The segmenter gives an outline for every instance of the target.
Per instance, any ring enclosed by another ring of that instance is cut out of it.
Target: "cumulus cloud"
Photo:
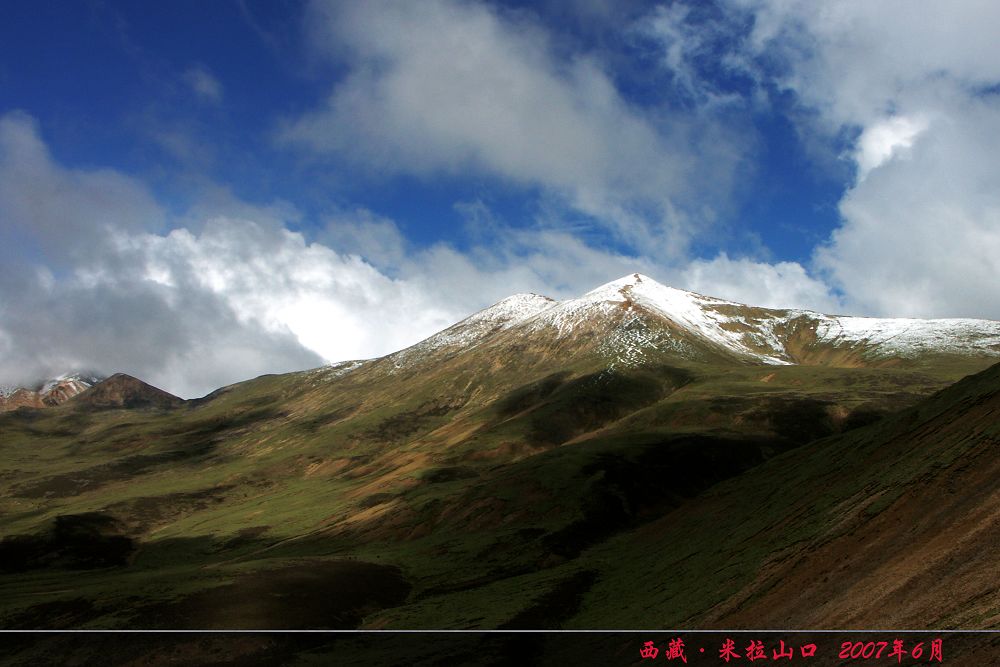
[[[308,14],[315,51],[348,70],[319,108],[287,120],[278,134],[284,144],[308,149],[318,155],[350,159],[380,174],[404,173],[427,177],[480,173],[528,188],[541,188],[608,229],[630,247],[653,247],[666,256],[681,256],[690,236],[713,216],[703,215],[712,192],[724,196],[732,171],[742,155],[741,139],[721,125],[689,115],[652,118],[628,103],[596,59],[582,53],[556,57],[548,32],[524,14],[503,13],[487,5],[447,0],[417,3],[334,3],[312,2]],[[698,206],[690,206],[697,190]]]
[[[919,117],[893,116],[880,122],[876,122],[865,128],[857,141],[855,159],[858,169],[858,180],[862,181],[871,171],[912,146],[916,139],[928,126],[926,119]]]
[[[993,100],[965,99],[960,108],[940,109],[943,120],[932,125],[909,150],[908,159],[886,162],[846,194],[839,207],[844,221],[827,244],[817,251],[817,261],[859,310],[874,313],[923,317],[962,316],[1000,319],[1000,259],[1000,177],[994,165],[1000,146],[1000,106]]]
[[[404,262],[408,253],[408,242],[394,221],[363,208],[352,211],[341,211],[329,216],[319,238],[325,245],[336,248],[342,252],[358,255],[380,267],[397,267]]]
[[[276,335],[289,332],[306,349],[328,360],[366,358],[407,346],[455,321],[455,313],[437,306],[425,294],[405,282],[391,280],[356,255],[342,255],[323,245],[306,243],[301,234],[278,227],[261,225],[251,221],[220,218],[210,220],[198,236],[182,228],[164,236],[146,235],[122,239],[121,253],[135,253],[148,281],[173,289],[210,293],[227,304],[241,324],[254,326]]]
[[[835,314],[841,311],[842,305],[839,299],[823,281],[809,275],[805,268],[797,262],[783,262],[771,263],[754,261],[746,258],[732,259],[724,252],[710,260],[695,260],[681,271],[677,280],[688,289],[708,295],[720,297],[752,305],[775,308],[800,308]]]
[[[80,367],[129,372],[183,396],[200,395],[221,385],[258,375],[317,366],[328,360],[375,356],[408,345],[458,319],[461,313],[440,308],[410,285],[389,279],[358,256],[340,254],[321,244],[312,244],[283,226],[295,209],[284,203],[263,207],[238,202],[226,191],[218,188],[174,223],[191,222],[166,233],[165,213],[142,183],[110,170],[88,171],[66,168],[51,159],[34,120],[21,112],[0,117],[0,212],[7,259],[0,267],[0,343],[4,344],[0,373],[6,382],[22,382]],[[220,210],[252,218],[220,217]]]
[[[1000,244],[1000,174],[995,167],[1000,98],[995,92],[1000,79],[1000,48],[993,27],[1000,19],[1000,4],[985,2],[862,2],[814,3],[795,0],[748,0],[742,5],[754,15],[753,29],[747,43],[752,55],[767,57],[784,65],[777,84],[794,94],[815,122],[805,132],[854,133],[858,138],[849,154],[857,169],[857,179],[839,204],[843,223],[815,253],[815,267],[843,293],[846,306],[853,311],[892,316],[957,316],[1000,317],[997,249]]]

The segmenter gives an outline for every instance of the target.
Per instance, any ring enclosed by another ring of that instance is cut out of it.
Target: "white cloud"
[[[359,209],[354,211],[341,211],[329,217],[319,239],[326,245],[336,248],[341,252],[358,255],[373,263],[380,268],[390,268],[399,266],[407,257],[408,243],[403,234],[392,220],[374,213],[366,209]]]
[[[912,146],[918,135],[927,129],[928,123],[924,118],[916,117],[894,116],[866,127],[858,139],[855,160],[858,166],[858,180],[862,181],[873,170]]]
[[[756,262],[746,258],[732,259],[723,253],[710,260],[695,260],[681,271],[678,282],[686,289],[751,305],[774,308],[800,308],[829,313],[840,312],[842,305],[839,300],[821,280],[811,277],[803,266],[796,262],[780,262],[776,263]]]
[[[122,253],[135,253],[147,279],[172,288],[195,289],[213,294],[230,307],[239,321],[274,334],[291,333],[302,346],[328,360],[367,358],[405,347],[454,322],[458,315],[431,302],[426,295],[406,282],[391,280],[356,255],[344,256],[319,243],[307,244],[302,235],[279,227],[241,220],[218,218],[208,221],[199,236],[185,229],[175,230],[165,237],[153,235],[132,236],[122,239]]]
[[[711,216],[701,216],[702,207],[687,208],[697,193],[698,202],[726,200],[733,168],[742,155],[742,139],[719,124],[679,114],[653,119],[627,103],[597,60],[584,54],[555,57],[547,31],[522,14],[510,15],[481,4],[437,0],[419,3],[311,3],[308,15],[316,50],[348,68],[321,107],[287,121],[278,135],[286,145],[305,147],[316,154],[351,159],[379,173],[406,173],[426,176],[486,174],[520,186],[539,187],[614,232],[620,240],[634,248],[655,248],[666,257],[681,257],[688,240]]]
[[[863,312],[923,317],[936,316],[1000,317],[1000,174],[996,169],[996,155],[1000,154],[1000,107],[995,100],[962,100],[954,108],[940,109],[942,120],[932,125],[909,150],[909,159],[887,162],[846,194],[839,207],[844,223],[833,235],[829,244],[818,251],[817,262],[845,292],[853,305]]]
[[[755,14],[751,42],[758,52],[770,50],[772,55],[784,57],[789,67],[782,83],[799,94],[805,103],[821,111],[824,120],[834,125],[855,124],[867,126],[894,108],[905,113],[911,111],[898,106],[921,96],[941,82],[958,81],[971,85],[992,85],[998,78],[997,42],[994,27],[1000,19],[1000,4],[986,0],[957,0],[953,2],[890,0],[875,2],[856,0],[829,3],[807,0],[744,0],[741,4]]]
[[[283,223],[297,215],[295,208],[281,202],[265,207],[244,204],[222,189],[213,189],[179,221],[187,225],[164,234],[165,214],[142,183],[110,170],[86,171],[65,168],[52,160],[30,116],[18,112],[0,117],[0,211],[6,260],[0,266],[0,338],[7,348],[0,361],[0,378],[14,383],[80,367],[129,372],[183,396],[199,395],[222,385],[264,373],[302,369],[330,360],[372,356],[403,347],[455,321],[465,313],[438,306],[409,283],[390,280],[357,256],[343,255],[285,229]],[[219,216],[224,210],[253,220]]]
[[[1000,4],[993,2],[854,2],[820,3],[795,0],[752,0],[742,3],[756,16],[749,43],[757,54],[785,64],[780,84],[793,92],[818,122],[805,131],[856,132],[859,137],[850,155],[857,167],[857,181],[840,202],[842,225],[815,254],[816,267],[844,294],[846,306],[853,311],[891,316],[970,316],[1000,318],[1000,253],[1000,174],[995,165],[1000,143],[1000,97],[994,92],[1000,79],[1000,47],[994,27],[1000,22]]]

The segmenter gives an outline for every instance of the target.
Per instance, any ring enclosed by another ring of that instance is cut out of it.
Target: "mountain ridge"
[[[604,284],[576,298],[559,301],[532,293],[514,294],[405,349],[386,355],[397,370],[424,359],[431,360],[504,339],[548,337],[550,346],[581,331],[589,339],[602,338],[598,350],[614,366],[639,364],[650,347],[663,349],[692,360],[723,356],[744,363],[779,365],[872,366],[913,361],[929,355],[1000,358],[1000,321],[968,318],[879,318],[825,314],[809,310],[758,307],[665,286],[642,274],[635,273]]]

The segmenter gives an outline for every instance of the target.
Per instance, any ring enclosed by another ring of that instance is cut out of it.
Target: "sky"
[[[5,6],[0,37],[0,384],[26,383],[72,370],[127,372],[186,398],[256,376],[381,355],[403,348],[511,294],[528,291],[566,299],[636,271],[672,286],[755,305],[885,317],[1000,317],[1000,40],[1000,2],[736,0],[656,3],[621,0],[350,2],[319,0],[231,0],[154,3],[44,0]]]

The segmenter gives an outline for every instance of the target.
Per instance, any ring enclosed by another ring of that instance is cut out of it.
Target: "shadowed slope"
[[[1000,365],[995,365],[878,424],[813,443],[773,459],[725,483],[641,529],[612,540],[588,553],[583,562],[605,563],[603,574],[572,626],[647,625],[715,627],[909,627],[1000,627],[1000,490],[995,483],[1000,473]]]

